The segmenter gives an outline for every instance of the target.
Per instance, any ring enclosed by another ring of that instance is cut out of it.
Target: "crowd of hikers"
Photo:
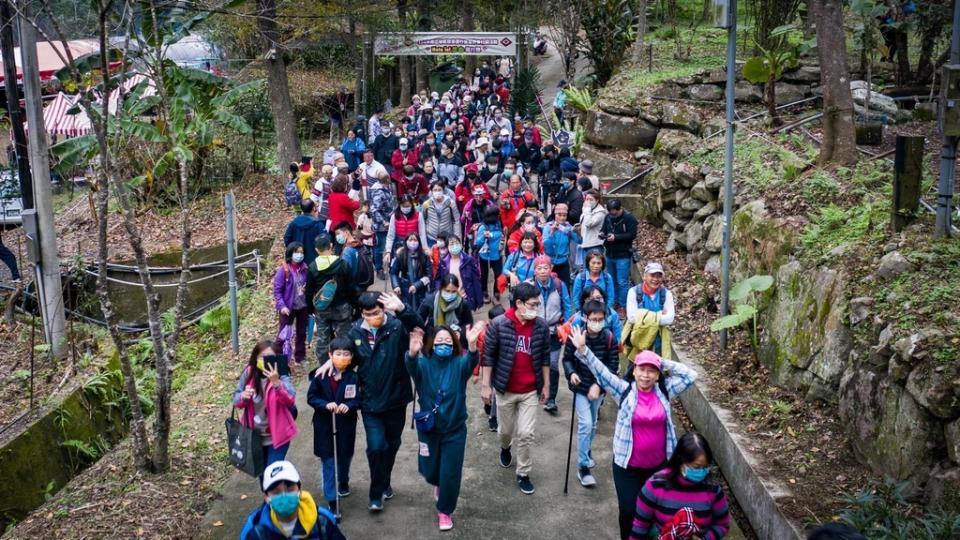
[[[499,433],[499,466],[515,469],[517,489],[533,495],[537,411],[559,415],[556,400],[563,378],[572,395],[576,426],[575,474],[583,488],[597,489],[592,448],[601,406],[616,407],[611,466],[620,522],[602,537],[717,540],[726,536],[730,522],[727,498],[712,470],[712,454],[706,439],[694,431],[677,436],[670,401],[694,383],[696,371],[671,359],[669,328],[675,319],[674,296],[664,284],[664,266],[636,255],[637,220],[616,199],[605,196],[588,160],[578,160],[545,136],[530,119],[509,118],[510,70],[484,62],[470,81],[461,79],[444,93],[421,91],[393,123],[379,109],[369,120],[359,117],[339,149],[329,148],[318,165],[309,156],[291,165],[286,198],[301,209],[284,233],[285,252],[273,282],[279,329],[276,338],[256,345],[237,384],[233,404],[242,411],[241,423],[259,432],[265,467],[260,479],[265,502],[249,516],[240,538],[344,538],[338,527],[339,500],[351,494],[350,476],[358,419],[363,421],[369,470],[368,510],[379,513],[393,496],[392,473],[413,400],[420,475],[432,487],[439,530],[451,530],[461,488],[468,415],[467,382],[480,380],[480,396],[490,430]],[[322,478],[323,506],[305,490],[296,467],[284,458],[298,431],[292,378],[270,361],[286,354],[292,370],[304,369],[310,379],[307,401],[313,410],[313,446]],[[643,270],[641,283],[631,284],[630,270],[637,263]],[[318,363],[307,360],[310,343]]]

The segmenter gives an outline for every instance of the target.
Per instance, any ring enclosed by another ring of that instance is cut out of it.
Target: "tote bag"
[[[236,416],[236,407],[232,407],[233,411],[231,417],[225,420],[227,436],[229,457],[231,463],[238,469],[254,477],[258,477],[265,468],[261,437],[256,429],[241,425]]]

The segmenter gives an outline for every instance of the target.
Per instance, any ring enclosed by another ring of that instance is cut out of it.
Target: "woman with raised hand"
[[[296,392],[289,375],[280,375],[277,364],[265,361],[269,357],[275,355],[274,342],[267,340],[256,344],[251,352],[247,365],[240,377],[234,393],[233,403],[236,408],[243,410],[240,421],[243,426],[252,428],[260,433],[265,466],[284,459],[289,448],[289,444],[298,433],[298,429],[291,408],[295,403]]]
[[[661,358],[651,351],[642,351],[633,360],[633,381],[624,380],[602,363],[586,345],[587,332],[575,325],[571,330],[569,347],[573,345],[577,362],[582,363],[590,370],[600,388],[608,393],[619,405],[613,440],[613,477],[618,499],[620,534],[621,540],[626,540],[630,534],[639,493],[647,479],[661,469],[674,452],[677,440],[671,413],[670,400],[692,385],[697,375],[694,370],[680,363]]]
[[[438,524],[441,531],[453,529],[451,514],[455,511],[461,483],[467,430],[466,384],[478,361],[477,340],[486,325],[483,321],[465,329],[469,353],[463,351],[457,334],[450,326],[438,326],[424,345],[424,331],[417,329],[411,332],[405,363],[417,391],[417,404],[421,413],[429,411],[432,416],[431,427],[418,422],[418,436],[419,446],[418,469],[428,484],[434,486],[433,494],[438,514]]]

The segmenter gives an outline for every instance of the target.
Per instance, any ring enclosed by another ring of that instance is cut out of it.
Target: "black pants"
[[[494,260],[490,260],[480,259],[481,282],[485,297],[488,293],[488,278],[491,267],[495,275],[493,275],[494,280],[493,287],[496,292],[496,280],[499,275],[502,274],[502,259]]]
[[[557,275],[563,283],[567,285],[568,289],[571,287],[571,279],[569,262],[563,262],[565,263],[557,264],[553,265],[553,270]]]
[[[645,482],[655,473],[661,469],[663,465],[649,469],[628,467],[624,469],[613,463],[613,478],[618,500],[620,539],[628,540],[632,527],[632,523],[636,510],[636,501]]]
[[[376,413],[362,412],[362,418],[366,434],[367,444],[366,453],[370,470],[371,481],[369,494],[370,500],[382,500],[383,493],[391,484],[391,477],[397,452],[401,445],[401,436],[405,425],[406,413],[406,405],[389,410]]]

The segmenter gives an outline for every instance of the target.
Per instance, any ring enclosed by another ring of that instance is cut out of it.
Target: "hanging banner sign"
[[[412,32],[412,33],[378,34],[375,41],[375,55],[410,55],[414,56],[435,55],[507,56],[515,56],[517,52],[517,34],[490,32]]]

